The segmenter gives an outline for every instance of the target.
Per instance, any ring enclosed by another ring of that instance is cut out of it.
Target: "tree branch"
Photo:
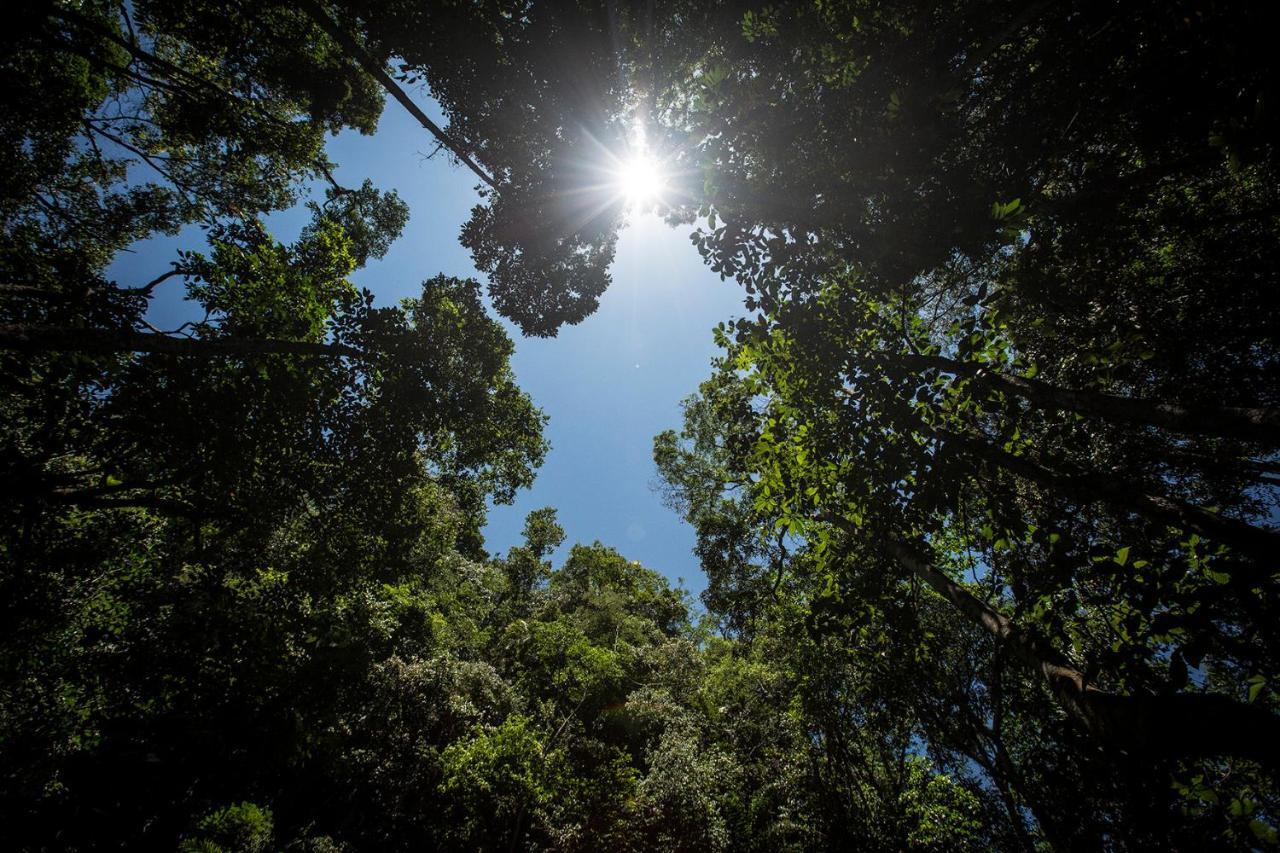
[[[931,369],[961,377],[966,377],[1045,407],[1066,410],[1114,421],[1167,428],[1176,432],[1237,438],[1265,443],[1271,446],[1280,445],[1280,411],[1261,407],[1206,406],[1190,408],[1167,403],[1068,389],[1041,381],[1012,376],[992,370],[989,366],[974,362],[959,361],[943,357],[908,353],[890,357],[907,367],[919,370]]]
[[[1062,474],[1034,460],[1004,452],[984,441],[922,424],[922,430],[943,441],[950,442],[981,459],[1081,502],[1104,501],[1132,511],[1150,520],[1163,523],[1231,546],[1258,559],[1261,563],[1249,566],[1248,573],[1255,582],[1270,580],[1273,572],[1267,568],[1280,552],[1280,532],[1260,527],[1163,496],[1150,494],[1130,487],[1110,477],[1093,474]]]
[[[364,356],[360,350],[342,344],[270,339],[220,338],[188,338],[127,331],[0,325],[0,349],[30,352],[66,351],[96,353],[150,353],[209,358],[252,355],[277,354],[358,358]]]
[[[415,104],[401,86],[393,80],[382,65],[350,34],[339,25],[316,0],[298,0],[297,5],[356,62],[369,74],[425,128],[488,186],[496,188],[495,180],[472,160],[468,152],[433,121]]]

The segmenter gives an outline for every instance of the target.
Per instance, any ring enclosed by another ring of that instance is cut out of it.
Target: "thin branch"
[[[1255,582],[1267,582],[1272,578],[1274,555],[1280,552],[1280,532],[1257,526],[1161,495],[1148,493],[1107,476],[1092,473],[1080,474],[1061,473],[1035,460],[1005,452],[983,440],[922,424],[921,431],[943,441],[951,442],[982,460],[1084,503],[1101,501],[1132,511],[1148,520],[1161,523],[1229,545],[1241,552],[1255,557],[1259,561],[1230,567],[1226,571],[1249,576]]]
[[[0,329],[0,349],[28,352],[68,351],[106,354],[115,353],[148,353],[211,358],[272,354],[359,358],[364,355],[360,350],[342,344],[272,339],[170,337],[162,334],[150,334],[130,331],[3,325]]]
[[[129,295],[145,296],[149,297],[157,286],[167,280],[175,276],[182,275],[180,269],[174,268],[158,276],[154,279],[141,286],[133,288],[119,288],[120,292]]]
[[[382,65],[350,34],[339,25],[316,0],[298,0],[297,5],[354,60],[369,74],[429,132],[487,185],[496,189],[497,185],[492,177],[473,161],[464,147],[454,140],[416,105],[400,85],[393,80]]]
[[[347,195],[354,191],[340,184],[335,178],[327,164],[322,161],[316,164],[318,170],[331,186],[337,195]]]

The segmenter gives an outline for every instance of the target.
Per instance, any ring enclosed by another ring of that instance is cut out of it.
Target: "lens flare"
[[[666,181],[658,162],[648,154],[637,153],[624,162],[618,171],[617,178],[619,189],[631,208],[640,208],[659,200],[662,193],[666,186]]]

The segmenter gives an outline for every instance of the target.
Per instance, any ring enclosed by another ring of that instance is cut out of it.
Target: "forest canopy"
[[[1280,298],[1280,100],[1267,5],[1175,2],[527,2],[43,0],[12,9],[0,45],[0,477],[0,847],[21,850],[1218,850],[1280,847],[1280,528]],[[545,416],[514,379],[510,328],[543,339],[591,318],[607,288],[619,233],[640,201],[688,232],[709,269],[741,287],[743,311],[710,331],[721,352],[652,450],[662,498],[691,526],[708,587],[700,599],[600,541],[568,548],[554,507],[528,514],[522,543],[500,554],[485,546],[487,510],[529,487],[546,454]],[[400,240],[410,213],[395,186],[339,183],[328,142],[340,132],[372,135],[387,110],[403,111],[480,193],[458,236],[480,278],[420,270],[417,295],[389,307],[352,281]],[[115,260],[156,236],[200,235],[142,280],[117,280]],[[192,317],[173,330],[154,325],[161,297],[184,298]],[[653,186],[620,190],[611,170],[644,141],[631,170]],[[294,239],[271,234],[270,216],[290,209],[308,218]]]

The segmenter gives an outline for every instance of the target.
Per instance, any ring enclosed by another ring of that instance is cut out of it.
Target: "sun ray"
[[[646,152],[637,152],[620,165],[616,177],[617,186],[631,209],[642,209],[660,200],[666,187],[666,179],[658,162]]]

